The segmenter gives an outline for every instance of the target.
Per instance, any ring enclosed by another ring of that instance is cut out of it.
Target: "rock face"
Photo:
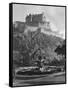
[[[17,53],[14,53],[13,56],[15,57],[16,55],[17,54],[18,60],[17,58],[14,58],[13,58],[15,62],[15,63],[20,62],[19,64],[23,65],[23,66],[27,65],[26,66],[30,65],[34,65],[35,62],[34,61],[38,60],[38,57],[41,56],[43,58],[45,58],[45,62],[48,62],[46,63],[50,62],[56,58],[57,60],[60,59],[55,51],[55,49],[56,49],[58,45],[62,44],[63,40],[63,39],[60,38],[55,36],[55,35],[44,33],[41,32],[42,28],[43,29],[48,32],[49,32],[50,34],[49,29],[50,31],[49,22],[43,21],[43,14],[33,15],[29,14],[26,18],[26,22],[18,22],[18,21],[14,24],[13,25],[13,50],[14,52],[18,52],[18,55]]]

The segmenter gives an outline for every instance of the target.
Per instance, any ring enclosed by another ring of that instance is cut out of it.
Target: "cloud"
[[[56,26],[52,23],[50,21],[50,27],[52,31],[57,32],[58,31]]]

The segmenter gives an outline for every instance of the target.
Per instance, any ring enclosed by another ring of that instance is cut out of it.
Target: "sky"
[[[30,5],[17,4],[13,4],[13,22],[17,21],[21,21],[24,22],[25,20],[26,15],[31,14],[29,13],[34,14],[39,14],[43,12],[44,12],[44,14],[48,21],[50,21],[50,24],[52,31],[57,33],[61,36],[59,37],[65,38],[65,7],[61,7],[49,6],[44,6]]]

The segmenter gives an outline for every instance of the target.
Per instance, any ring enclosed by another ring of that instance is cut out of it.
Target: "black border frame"
[[[13,29],[12,31],[13,27],[12,29],[13,26],[12,25],[13,21],[12,23],[13,17],[13,10],[12,3],[10,3],[9,6],[9,86],[12,87],[13,87],[13,79],[12,75],[13,63]]]
[[[51,84],[40,84],[41,85],[13,86],[13,73],[12,73],[12,70],[13,70],[13,26],[12,26],[13,25],[13,4],[21,4],[21,5],[52,6],[52,7],[65,7],[65,39],[66,39],[66,44],[67,44],[67,6],[64,6],[64,5],[32,4],[32,3],[16,3],[16,2],[9,3],[9,85],[10,87],[29,87],[29,86],[42,86],[42,85],[59,85],[59,84],[66,84],[68,82],[66,81],[67,79],[66,78],[67,78],[67,69],[66,69],[66,74],[65,74],[65,83],[56,83],[54,84],[54,83],[51,83]],[[66,51],[66,62],[67,62],[67,51]],[[65,67],[67,66],[67,63],[65,63],[66,66]],[[67,48],[67,45],[66,45]],[[66,50],[67,50],[67,49]]]

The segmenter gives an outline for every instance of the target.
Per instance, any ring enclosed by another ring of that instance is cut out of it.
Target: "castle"
[[[29,14],[26,18],[26,22],[29,23],[33,22],[34,23],[39,23],[40,22],[41,24],[42,20],[43,14],[37,14],[33,15]]]
[[[44,28],[48,28],[49,30],[50,26],[49,24],[50,24],[47,20],[46,22],[46,18],[43,13],[40,14],[30,14],[26,16],[26,24],[30,26],[39,26]]]

